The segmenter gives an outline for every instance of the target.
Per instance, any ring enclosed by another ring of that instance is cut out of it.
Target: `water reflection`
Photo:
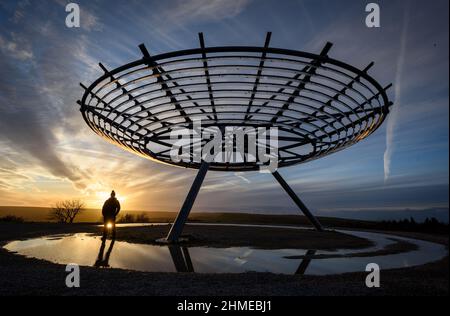
[[[175,267],[177,272],[194,272],[194,268],[190,257],[189,251],[187,247],[183,247],[176,245],[169,245],[168,247]]]
[[[109,267],[109,261],[116,239],[115,235],[114,234],[110,244],[105,256],[104,253],[107,239],[102,237],[102,241],[97,259],[94,265],[96,267],[105,267],[105,268]]]
[[[177,272],[194,272],[194,268],[191,260],[188,248],[184,246],[174,245],[168,245],[169,252],[174,265]],[[107,239],[103,237],[97,258],[94,264],[94,267],[110,268],[109,262],[114,245],[116,241],[116,237],[113,235],[112,239],[109,243],[109,247],[105,254]],[[52,238],[48,238],[48,240],[55,240]]]
[[[316,254],[317,250],[308,250],[304,258],[301,262],[298,268],[295,273],[295,274],[300,275],[304,275],[308,267],[311,262],[313,256]]]
[[[188,247],[175,245],[169,245],[168,248],[174,265],[177,272],[195,272],[193,264],[190,255]],[[300,275],[304,275],[313,257],[317,251],[315,250],[308,250],[306,253],[305,258],[301,260],[300,264],[296,270],[295,274]]]
[[[356,250],[342,249],[334,251],[328,251],[308,249],[257,249],[246,247],[215,248],[211,247],[186,247],[178,245],[163,246],[155,245],[135,244],[113,240],[109,242],[87,234],[81,234],[58,236],[51,236],[9,243],[4,248],[24,256],[42,259],[61,264],[76,263],[82,266],[89,266],[117,268],[141,271],[159,272],[210,273],[240,273],[252,271],[291,274],[323,275],[359,271],[364,271],[367,264],[373,262],[379,264],[382,269],[398,268],[419,265],[441,259],[448,253],[445,246],[429,242],[401,237],[394,238],[413,243],[417,246],[417,250],[397,254],[383,255],[375,255],[366,257],[356,256],[362,252],[376,251],[393,244],[392,236],[384,234],[363,232],[345,232],[353,235],[371,240],[375,245],[369,248]]]

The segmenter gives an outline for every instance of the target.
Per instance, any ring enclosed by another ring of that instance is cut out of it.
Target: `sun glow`
[[[101,205],[108,199],[110,198],[111,192],[112,191],[100,191],[96,193],[96,198],[98,203]],[[116,197],[119,202],[122,203],[126,201],[126,197],[118,194]]]

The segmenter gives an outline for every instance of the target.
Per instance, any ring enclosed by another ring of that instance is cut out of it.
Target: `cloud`
[[[7,139],[11,147],[17,150],[30,155],[36,159],[48,170],[55,176],[66,178],[73,182],[78,188],[83,189],[85,186],[82,178],[78,173],[75,167],[61,160],[55,150],[54,145],[56,141],[52,134],[47,131],[42,125],[38,117],[33,112],[27,111],[18,110],[14,111],[3,111],[0,120],[0,131],[3,139]]]
[[[3,53],[8,55],[16,59],[24,61],[30,60],[34,57],[31,48],[25,40],[17,38],[13,33],[12,40],[9,40],[0,35],[0,49]]]
[[[93,31],[93,30],[97,31],[101,31],[102,30],[104,26],[100,21],[99,17],[91,12],[86,10],[82,9],[80,13],[80,26],[84,29],[88,31]]]
[[[247,178],[245,177],[243,172],[235,172],[234,175],[244,181],[244,182],[249,184],[250,183],[252,182]]]
[[[401,41],[399,54],[397,64],[397,69],[395,81],[395,105],[391,110],[390,114],[388,118],[386,133],[386,149],[384,155],[384,180],[387,181],[391,173],[391,164],[392,156],[394,149],[394,143],[393,141],[395,128],[399,119],[400,114],[402,90],[403,70],[405,62],[405,57],[408,33],[409,10],[407,8],[404,12],[403,23],[400,42]]]
[[[232,1],[226,0],[211,0],[207,1],[203,0],[192,0],[188,1],[184,0],[176,0],[172,5],[172,2],[162,14],[166,18],[169,23],[185,24],[193,22],[199,22],[216,21],[237,16],[250,4],[251,0],[236,0]]]
[[[9,39],[0,32],[0,66],[2,73],[0,80],[0,139],[3,145],[2,151],[19,153],[24,156],[30,157],[34,166],[38,165],[46,169],[51,175],[60,179],[67,179],[78,189],[84,189],[89,177],[84,173],[69,160],[62,158],[58,148],[59,141],[55,135],[54,130],[67,120],[78,114],[75,105],[75,95],[79,92],[72,87],[77,87],[77,83],[66,80],[75,74],[73,64],[77,62],[76,58],[70,58],[72,52],[77,52],[79,40],[65,42],[61,40],[61,34],[49,28],[45,38],[56,43],[62,43],[60,47],[39,47],[39,53],[36,57],[32,48],[40,34],[41,28],[34,26],[32,19],[9,34]],[[63,128],[69,128],[72,124],[68,124]],[[71,132],[72,137],[77,134]]]
[[[30,4],[30,1],[28,0],[24,0],[22,1],[18,1],[16,5],[16,8],[14,12],[11,20],[15,23],[20,23],[23,19],[25,15],[26,9]]]

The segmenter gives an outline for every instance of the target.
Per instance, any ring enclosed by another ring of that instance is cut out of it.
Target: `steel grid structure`
[[[332,44],[328,42],[319,54],[270,47],[270,31],[263,47],[234,46],[220,47],[206,47],[202,33],[199,34],[199,48],[177,51],[151,56],[143,43],[139,47],[142,53],[142,58],[112,70],[99,64],[104,74],[87,87],[81,84],[85,92],[79,104],[84,120],[94,132],[115,144],[149,159],[173,165],[199,169],[199,173],[180,213],[182,224],[186,220],[207,170],[224,171],[256,171],[262,166],[256,161],[251,161],[244,155],[240,161],[173,161],[169,153],[177,139],[171,138],[171,132],[179,128],[192,128],[194,121],[201,120],[202,131],[214,127],[276,127],[278,131],[278,167],[284,167],[306,162],[338,151],[358,142],[373,133],[384,121],[392,104],[389,100],[386,91],[391,85],[383,87],[367,73],[373,62],[362,70],[327,56]],[[274,172],[275,177],[305,213],[307,209],[278,173]],[[310,219],[316,228],[322,229],[316,218],[309,213]],[[204,145],[208,140],[201,139],[200,146]],[[177,234],[170,239],[176,240],[181,232]]]

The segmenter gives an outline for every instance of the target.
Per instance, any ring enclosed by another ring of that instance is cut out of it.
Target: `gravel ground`
[[[440,261],[417,267],[381,271],[381,289],[370,289],[365,286],[365,273],[352,273],[330,276],[313,276],[279,275],[267,273],[225,274],[161,273],[149,273],[110,269],[100,269],[88,267],[81,267],[81,288],[71,289],[65,287],[65,266],[15,255],[0,248],[0,295],[178,295],[182,296],[203,295],[237,296],[244,295],[260,296],[285,295],[426,295],[448,295],[449,281],[448,271],[449,265],[447,257]],[[83,225],[64,226],[53,224],[12,224],[0,223],[0,244],[10,240],[28,238],[50,234],[81,232],[94,232],[99,228]],[[448,245],[448,237],[420,235],[421,239],[431,239]]]

